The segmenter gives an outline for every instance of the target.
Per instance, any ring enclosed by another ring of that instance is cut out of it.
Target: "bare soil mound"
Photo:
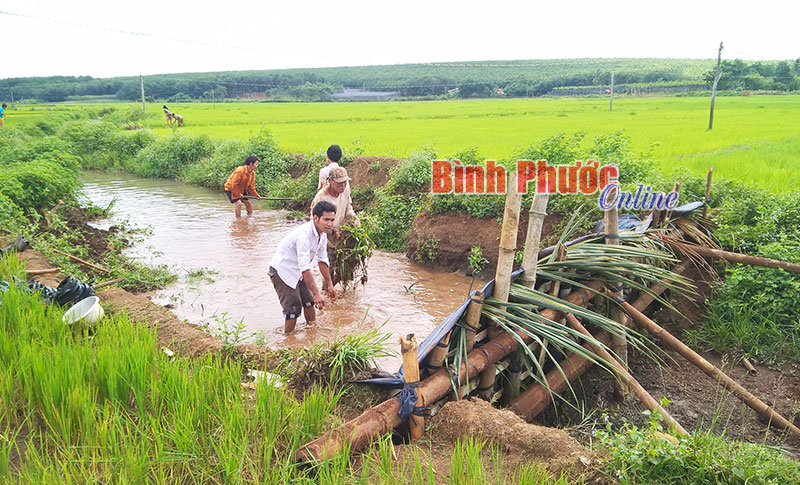
[[[496,445],[503,455],[505,468],[509,473],[534,463],[557,477],[561,473],[576,477],[582,474],[592,475],[591,465],[595,462],[595,453],[581,445],[565,431],[526,423],[522,418],[510,411],[497,409],[487,402],[476,397],[469,400],[452,401],[445,404],[431,421],[431,433],[434,443],[442,447],[452,447],[458,438],[474,437]],[[445,465],[449,466],[450,453],[446,453],[447,461]]]

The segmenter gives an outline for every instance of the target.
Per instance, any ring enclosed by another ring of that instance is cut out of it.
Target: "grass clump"
[[[279,368],[281,373],[290,377],[290,381],[296,386],[313,384],[340,383],[347,378],[351,378],[375,366],[375,359],[391,355],[384,347],[391,334],[380,331],[382,328],[376,328],[361,334],[349,334],[342,338],[337,335],[328,341],[302,348],[296,348],[279,350],[280,358]]]
[[[605,430],[596,432],[599,445],[607,451],[603,466],[606,474],[624,484],[678,483],[685,484],[747,484],[751,483],[768,484],[781,484],[796,483],[800,477],[800,463],[779,448],[742,442],[729,441],[710,432],[696,432],[681,438],[665,437],[659,421],[660,417],[652,414],[648,427],[640,428],[627,424],[615,430],[609,422]]]

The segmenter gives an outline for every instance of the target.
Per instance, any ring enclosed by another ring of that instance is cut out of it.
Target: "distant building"
[[[352,88],[346,88],[341,92],[332,94],[331,96],[334,101],[383,101],[388,100],[399,95],[400,93],[396,91],[366,91],[362,89]]]

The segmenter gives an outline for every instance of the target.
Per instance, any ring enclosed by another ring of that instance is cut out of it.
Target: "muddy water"
[[[90,172],[83,175],[83,194],[94,203],[104,207],[114,199],[113,217],[94,223],[103,229],[127,219],[132,226],[151,230],[143,240],[127,250],[127,254],[147,263],[168,265],[180,275],[178,281],[152,295],[155,303],[169,306],[177,316],[190,322],[218,328],[221,321],[244,322],[247,340],[252,341],[263,335],[269,347],[302,346],[341,335],[382,327],[395,335],[415,333],[420,341],[466,298],[471,279],[455,273],[437,272],[412,263],[403,255],[376,251],[369,263],[369,282],[351,287],[334,303],[326,306],[313,325],[306,325],[301,316],[296,331],[290,335],[283,335],[283,316],[277,297],[266,273],[275,248],[284,235],[303,221],[288,221],[286,212],[262,208],[256,201],[253,216],[235,219],[232,206],[223,193],[168,180],[142,179],[126,175]],[[395,371],[400,361],[396,355],[379,362],[385,370]],[[397,337],[390,338],[389,349],[396,354]],[[322,276],[316,273],[318,285]]]

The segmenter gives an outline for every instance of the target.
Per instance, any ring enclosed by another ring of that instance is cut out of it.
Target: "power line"
[[[239,46],[212,43],[157,34],[153,34],[93,25],[32,15],[5,11],[0,10],[0,14],[37,20],[84,28],[104,31],[121,34],[159,39],[211,47],[246,50],[256,52],[268,52],[263,49]]]

